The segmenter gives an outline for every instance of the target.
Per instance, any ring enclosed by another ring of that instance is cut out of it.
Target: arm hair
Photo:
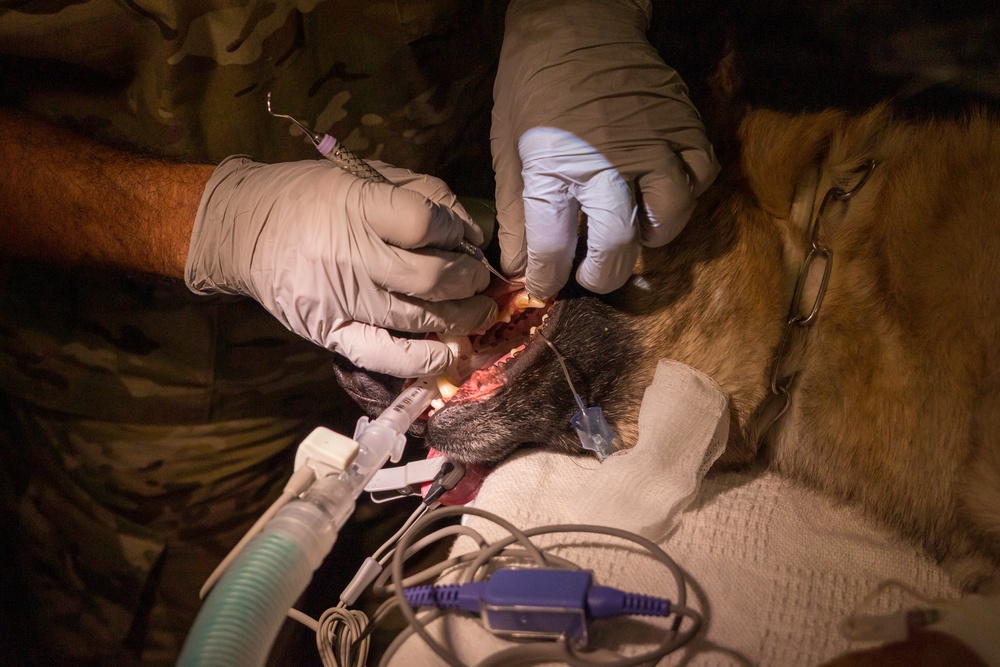
[[[185,164],[138,156],[100,144],[65,129],[17,112],[0,109],[0,161],[4,174],[0,181],[0,255],[32,258],[64,265],[93,264],[178,278],[183,277],[192,226],[205,185],[215,168],[211,165]]]

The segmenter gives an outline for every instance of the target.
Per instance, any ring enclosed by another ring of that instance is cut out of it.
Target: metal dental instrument
[[[266,102],[268,113],[274,117],[287,119],[304,132],[314,145],[320,154],[342,169],[360,178],[371,181],[389,183],[387,179],[365,161],[344,146],[340,145],[336,138],[330,135],[316,132],[291,116],[274,112],[271,106],[271,93],[268,92]],[[463,239],[456,249],[482,263],[491,274],[510,284],[516,284],[503,275],[491,265],[480,248],[474,244]]]

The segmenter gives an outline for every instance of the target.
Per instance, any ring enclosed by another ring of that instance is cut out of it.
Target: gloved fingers
[[[597,293],[608,293],[622,286],[633,272],[640,248],[640,236],[637,210],[630,190],[617,170],[607,169],[594,175],[577,193],[583,211],[587,216],[587,252],[576,273],[577,282],[585,288]]]
[[[556,294],[567,282],[571,273],[578,235],[579,205],[570,195],[567,185],[561,177],[545,173],[524,173],[524,197],[525,237],[527,244],[527,261],[525,271],[526,286],[530,295],[544,300]]]
[[[369,293],[363,294],[353,308],[352,316],[354,320],[393,330],[414,333],[425,333],[434,332],[452,334],[465,334],[484,331],[496,321],[497,307],[495,300],[482,295],[446,301],[428,301],[380,290],[373,290]]]
[[[377,261],[366,259],[370,278],[379,286],[387,290],[431,301],[443,301],[470,297],[486,289],[490,281],[490,274],[481,262],[464,254],[428,249],[412,251],[385,245]]]
[[[691,190],[689,177],[679,157],[665,146],[659,158],[653,161],[659,164],[653,171],[641,175],[637,180],[641,203],[644,210],[638,217],[642,243],[649,247],[660,247],[672,241],[688,222],[695,205],[695,198]]]
[[[697,198],[713,183],[721,168],[717,160],[711,143],[706,135],[700,117],[694,107],[689,102],[685,104],[675,104],[672,108],[673,113],[668,126],[662,130],[662,140],[681,161],[688,176],[692,196]]]
[[[434,247],[448,249],[456,247],[464,237],[472,220],[465,220],[452,209],[429,199],[419,192],[387,183],[373,182],[360,182],[359,187],[359,213],[371,229],[386,242],[402,248],[412,248]]]
[[[443,374],[454,360],[454,353],[442,342],[423,339],[410,339],[394,337],[385,329],[358,322],[351,322],[330,333],[325,343],[326,347],[342,355],[355,364],[375,372],[385,373],[398,377],[413,377]]]
[[[369,161],[370,165],[385,176],[391,182],[398,187],[413,191],[422,195],[432,202],[448,208],[463,221],[466,226],[465,231],[465,239],[477,245],[482,245],[484,241],[482,230],[477,226],[456,195],[442,179],[431,175],[414,172],[408,169],[398,167],[379,161]]]
[[[505,130],[505,125],[502,119],[494,112],[491,133],[491,148],[493,160],[493,166],[496,176],[497,238],[500,248],[500,270],[507,275],[524,275],[527,263],[527,249],[525,233],[525,214],[523,197],[522,163],[516,147],[513,143],[510,132]]]
[[[424,307],[431,316],[432,327],[425,330],[447,334],[466,335],[476,333],[483,333],[497,321],[498,311],[496,302],[491,298],[484,295],[476,295],[467,298],[436,302],[425,302]]]
[[[699,140],[689,145],[689,147],[676,149],[678,154],[686,166],[692,182],[692,194],[695,198],[700,197],[714,181],[720,172],[721,168],[715,156],[713,148],[702,131],[696,134],[695,138]]]

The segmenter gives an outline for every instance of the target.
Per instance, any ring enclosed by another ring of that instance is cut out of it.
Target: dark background
[[[689,86],[693,100],[701,112],[717,151],[730,149],[728,142],[734,113],[749,105],[791,112],[813,111],[830,107],[859,112],[887,98],[904,115],[913,118],[962,115],[974,106],[1000,110],[1000,12],[990,2],[910,0],[824,0],[733,2],[713,0],[697,3],[670,0],[654,3],[654,25],[650,37],[668,64],[678,70]],[[718,62],[727,53],[732,54],[726,91],[719,91]]]

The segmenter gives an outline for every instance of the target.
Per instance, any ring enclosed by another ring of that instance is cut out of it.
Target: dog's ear
[[[842,112],[832,111],[794,116],[770,110],[758,110],[750,113],[742,122],[740,128],[740,140],[742,145],[741,168],[752,191],[768,215],[787,220],[797,183],[824,160],[832,139],[846,117]]]

